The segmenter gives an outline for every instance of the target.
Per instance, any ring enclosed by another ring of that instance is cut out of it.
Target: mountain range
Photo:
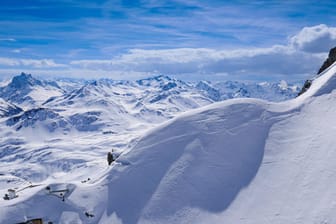
[[[79,131],[93,131],[102,130],[115,132],[130,127],[134,119],[139,123],[158,123],[172,118],[178,114],[189,110],[227,99],[244,97],[280,101],[295,97],[300,89],[298,85],[289,85],[284,81],[277,83],[269,83],[249,84],[231,81],[214,83],[203,81],[192,83],[174,79],[163,75],[135,81],[119,81],[104,79],[89,81],[80,81],[71,79],[48,81],[38,79],[29,74],[23,73],[12,78],[10,82],[0,87],[0,96],[4,103],[15,105],[16,111],[24,111],[16,116],[9,118],[6,125],[15,126],[16,130],[40,123],[50,131],[54,131],[59,128],[68,131],[73,128]],[[3,115],[13,115],[13,109],[11,112],[4,110]]]
[[[332,177],[334,163],[332,146],[334,142],[332,135],[334,127],[333,121],[336,66],[332,66],[315,79],[308,91],[296,98],[300,88],[285,82],[252,84],[232,81],[222,82],[186,82],[165,76],[157,76],[134,81],[120,81],[105,79],[88,81],[66,80],[44,81],[24,73],[1,85],[0,92],[1,96],[0,163],[0,192],[6,200],[0,201],[0,223],[17,223],[40,219],[47,223],[174,223],[288,223],[311,223],[310,221],[333,223],[333,185],[326,186],[324,181]],[[106,155],[109,151],[113,153],[114,161],[111,166],[107,166]],[[323,202],[309,206],[309,200],[317,201],[324,191]]]

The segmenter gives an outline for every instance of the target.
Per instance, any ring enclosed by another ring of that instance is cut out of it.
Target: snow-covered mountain
[[[165,76],[157,76],[150,78],[136,81],[136,82],[142,91],[141,97],[137,99],[135,107],[138,111],[138,115],[143,116],[147,116],[146,120],[151,120],[154,114],[157,113],[162,116],[166,119],[174,117],[178,113],[182,112],[202,106],[207,105],[214,102],[212,99],[206,96],[201,92],[199,91],[191,84]]]
[[[51,96],[58,96],[63,94],[64,90],[61,89],[56,82],[52,81],[42,81],[37,79],[33,77],[29,74],[21,73],[21,75],[13,77],[13,78],[9,84],[0,88],[0,97],[4,99],[9,102],[14,103],[18,105],[26,108],[30,108],[33,106],[38,106],[46,100]]]
[[[202,81],[197,84],[196,88],[201,90],[205,92],[207,96],[216,101],[220,101],[228,99],[237,98],[255,98],[264,99],[269,101],[273,101],[277,102],[295,98],[300,90],[300,85],[289,85],[286,81],[282,80],[280,82],[274,83],[265,82],[259,83],[246,83],[234,81],[218,82],[214,82],[214,83]]]
[[[336,66],[335,64],[314,80],[307,92],[292,100],[276,103],[255,99],[234,99],[216,103],[183,113],[153,129],[136,129],[143,136],[133,143],[131,135],[106,135],[94,132],[87,134],[70,132],[63,136],[44,136],[43,139],[35,138],[36,132],[27,140],[30,132],[26,132],[26,138],[14,137],[16,132],[8,127],[5,131],[0,158],[0,193],[7,196],[9,200],[0,201],[0,223],[15,223],[41,218],[44,222],[65,223],[235,223],[263,224],[274,223],[336,223],[334,212],[335,184],[332,180],[336,169],[335,133],[336,87]],[[73,92],[67,97],[56,98],[46,104],[61,105],[73,96],[75,100],[73,105],[80,101],[81,94],[105,99],[105,95],[100,88],[106,88],[107,84],[92,83],[77,94]],[[105,155],[114,146],[114,155],[118,157],[111,167],[107,166]],[[138,98],[130,95],[130,105],[137,103]],[[137,90],[147,83],[132,83]],[[166,91],[172,91],[176,86],[170,84]],[[150,99],[149,93],[142,98],[143,102]],[[122,88],[115,90],[116,95],[120,96]],[[152,88],[162,88],[162,84]],[[16,191],[7,191],[8,187]]]
[[[51,97],[53,98],[70,94],[71,93],[83,96],[90,91],[86,89],[96,85],[98,91],[103,85],[105,93],[108,92],[107,96],[111,96],[112,88],[124,88],[128,93],[121,96],[126,96],[135,94],[137,98],[146,97],[146,103],[154,103],[162,99],[168,98],[174,95],[182,95],[187,92],[191,93],[189,97],[193,97],[193,94],[199,94],[208,101],[219,101],[232,98],[243,97],[260,98],[272,101],[279,101],[293,98],[297,95],[299,87],[296,85],[290,85],[283,81],[276,83],[246,83],[234,81],[217,82],[201,81],[197,83],[186,82],[161,75],[135,81],[116,81],[107,79],[103,79],[94,81],[90,81],[71,79],[55,79],[55,81],[48,81],[36,79],[31,74],[21,73],[21,75],[16,76],[6,85],[0,86],[0,97],[12,103],[23,104],[29,108],[39,106]]]
[[[180,113],[216,102],[232,98],[245,97],[254,97],[278,101],[292,98],[298,93],[298,88],[294,85],[288,85],[283,81],[279,83],[246,84],[237,82],[229,82],[213,83],[204,81],[197,83],[188,83],[162,75],[135,81],[117,81],[105,79],[90,81],[63,79],[52,81],[39,80],[28,74],[23,73],[15,77],[6,85],[0,88],[0,96],[9,102],[19,105],[25,109],[25,113],[9,120],[7,124],[11,126],[15,126],[17,130],[31,126],[35,127],[44,127],[53,132],[59,128],[67,132],[72,129],[83,131],[119,132],[132,129],[135,123],[137,127],[150,124],[156,124],[172,118]]]
[[[137,223],[184,223],[194,222],[193,217],[204,217],[204,210],[210,215],[219,214],[228,208],[240,190],[251,182],[253,174],[243,174],[249,169],[257,174],[258,163],[254,162],[261,160],[260,150],[272,127],[278,122],[299,112],[305,103],[318,97],[307,97],[281,103],[268,103],[264,101],[251,99],[238,99],[215,103],[232,98],[249,97],[271,98],[276,101],[292,98],[296,95],[296,87],[283,82],[279,83],[246,84],[237,82],[185,82],[165,76],[157,76],[135,81],[118,81],[106,79],[88,81],[64,79],[53,81],[39,80],[25,73],[15,77],[0,89],[3,110],[0,133],[0,194],[5,195],[10,187],[20,197],[9,200],[0,201],[0,223],[10,223],[21,222],[36,218],[42,218],[44,222],[63,223]],[[106,153],[113,149],[114,156],[120,156],[111,168],[106,165]],[[229,195],[224,197],[223,202],[216,201],[215,195],[224,194],[228,189]],[[233,165],[246,163],[250,164],[247,169]],[[243,175],[243,177],[229,175],[230,170]],[[169,196],[175,201],[172,206],[166,203]],[[236,180],[228,187],[223,183],[230,183],[231,177]],[[209,169],[214,170],[214,175],[206,176]],[[186,208],[188,200],[192,201],[191,208]],[[223,180],[218,182],[216,176],[220,175]],[[187,196],[183,201],[178,200],[183,195]],[[197,192],[204,194],[200,199]],[[211,194],[207,200],[205,194]],[[247,144],[252,151],[247,151]],[[203,187],[204,181],[209,183]],[[109,204],[113,200],[117,204]],[[161,211],[163,205],[166,209]]]

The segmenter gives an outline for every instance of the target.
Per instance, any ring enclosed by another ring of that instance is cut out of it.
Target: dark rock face
[[[12,80],[12,82],[8,85],[13,88],[20,89],[30,87],[36,85],[42,85],[42,82],[38,80],[33,78],[31,74],[27,74],[22,72],[21,75],[17,76],[15,76]]]
[[[321,73],[336,61],[336,47],[332,48],[329,52],[328,58],[325,60],[323,64],[319,70],[317,74],[320,74]]]
[[[320,68],[317,74],[318,76],[321,73],[330,66],[336,61],[336,46],[329,51],[329,54],[327,59],[326,59]],[[298,94],[298,96],[299,96],[305,92],[309,89],[313,81],[314,80],[306,80],[301,90]]]
[[[298,96],[299,96],[305,92],[309,89],[312,83],[312,80],[306,80],[301,90],[298,94]]]

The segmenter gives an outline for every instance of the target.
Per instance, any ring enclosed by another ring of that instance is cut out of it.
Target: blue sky
[[[334,24],[336,13],[336,3],[332,1],[310,1],[296,0],[270,1],[176,0],[167,1],[145,0],[101,0],[97,1],[81,0],[2,0],[0,11],[0,76],[10,76],[23,71],[42,76],[70,76],[84,78],[106,77],[116,79],[135,79],[157,74],[164,74],[183,79],[229,80],[302,80],[314,74],[325,57],[330,47],[336,46],[336,28]]]

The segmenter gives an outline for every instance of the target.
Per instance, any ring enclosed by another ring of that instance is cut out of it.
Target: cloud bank
[[[315,53],[322,53],[328,51],[330,48],[335,47],[336,43],[336,27],[329,27],[323,24],[315,26],[303,28],[297,35],[293,36],[290,40],[291,45],[294,47],[306,52]]]
[[[0,58],[0,65],[7,69],[0,69],[0,72],[16,71],[21,69],[29,72],[30,69],[41,74],[55,74],[60,73],[79,77],[92,76],[98,77],[121,78],[125,79],[130,78],[137,78],[154,74],[165,74],[188,79],[206,79],[210,80],[217,79],[246,80],[270,80],[279,79],[294,80],[304,79],[315,74],[322,62],[325,58],[330,48],[336,46],[336,27],[330,27],[323,24],[310,27],[305,27],[295,35],[288,38],[288,43],[285,45],[278,45],[262,48],[242,48],[234,50],[228,50],[209,48],[187,48],[165,49],[131,49],[125,53],[119,55],[107,60],[90,59],[82,60],[74,60],[58,63],[51,59],[43,59],[39,60],[33,59]]]
[[[30,68],[39,68],[43,69],[50,68],[65,67],[65,65],[56,63],[54,60],[50,59],[20,59],[10,58],[0,57],[0,66],[9,67],[20,67],[29,69]]]

